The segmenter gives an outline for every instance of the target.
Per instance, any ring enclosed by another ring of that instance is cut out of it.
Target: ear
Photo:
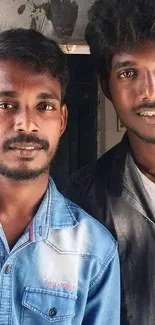
[[[67,124],[68,116],[68,112],[67,107],[65,104],[61,106],[61,127],[60,132],[61,130],[60,135],[61,136],[63,134],[66,128]]]

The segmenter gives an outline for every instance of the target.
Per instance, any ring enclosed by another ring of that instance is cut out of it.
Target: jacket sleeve
[[[115,255],[109,264],[101,270],[100,274],[91,285],[89,292],[85,313],[84,319],[83,320],[82,325],[120,325],[120,272],[119,263],[118,252],[116,251]]]

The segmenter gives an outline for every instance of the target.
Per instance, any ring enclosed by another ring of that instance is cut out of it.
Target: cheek
[[[116,85],[114,89],[114,87],[111,88],[111,95],[113,104],[118,111],[120,111],[123,109],[124,111],[128,111],[128,109],[135,105],[136,95],[136,90],[130,87],[123,87],[123,85]]]
[[[4,138],[8,138],[10,133],[12,133],[12,125],[6,118],[5,120],[0,118],[0,141],[3,141]]]
[[[45,134],[47,139],[49,139],[49,142],[54,145],[59,140],[61,133],[61,120],[59,119],[54,119],[56,120],[52,120],[50,124],[50,120],[48,124],[49,125],[45,124],[44,129],[44,131],[45,132],[41,132]],[[41,130],[43,131],[43,129]]]

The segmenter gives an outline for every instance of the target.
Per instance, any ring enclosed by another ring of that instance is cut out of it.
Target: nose
[[[155,77],[154,73],[146,73],[144,77],[142,79],[141,77],[140,90],[140,97],[141,101],[150,100],[150,101],[155,100]]]
[[[15,120],[14,124],[15,132],[23,132],[27,133],[38,132],[39,128],[38,124],[37,123],[37,118],[35,112],[34,112],[30,109],[25,107],[21,109],[16,113]]]

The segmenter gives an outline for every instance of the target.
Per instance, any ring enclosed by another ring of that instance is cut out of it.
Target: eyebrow
[[[137,65],[135,61],[131,61],[127,60],[126,61],[118,62],[115,63],[114,68],[115,69],[119,69],[123,67],[136,66]]]
[[[9,97],[14,98],[19,97],[19,94],[17,92],[13,91],[0,91],[0,97]]]
[[[5,91],[0,91],[0,97],[6,97],[17,98],[21,95],[17,92],[15,91],[11,91],[3,90]],[[55,94],[49,93],[43,93],[45,92],[41,93],[37,96],[37,99],[54,99],[60,101],[59,97]]]
[[[60,101],[60,99],[56,94],[48,93],[40,93],[37,97],[37,99],[54,99]]]

